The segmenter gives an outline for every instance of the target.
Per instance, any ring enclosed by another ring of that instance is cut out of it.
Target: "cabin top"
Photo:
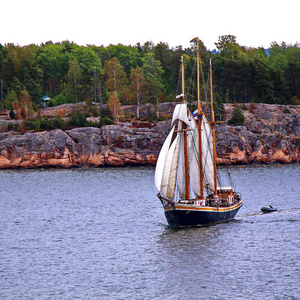
[[[220,187],[217,187],[217,191],[223,193],[229,192],[234,190],[233,187],[229,186],[224,186]]]

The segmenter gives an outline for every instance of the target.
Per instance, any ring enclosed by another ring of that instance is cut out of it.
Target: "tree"
[[[118,59],[115,57],[106,62],[105,60],[104,68],[103,70],[106,77],[105,85],[110,92],[114,92],[118,93],[119,96],[122,96],[122,94],[126,88],[128,81],[126,77],[126,74],[123,67],[120,63]]]
[[[154,43],[152,41],[149,41],[145,42],[142,48],[143,52],[143,54],[150,53],[152,52],[154,47]]]
[[[7,109],[11,108],[13,103],[13,102],[17,101],[17,95],[15,91],[13,90],[9,90],[5,99],[4,103],[4,107]]]
[[[243,125],[244,121],[245,121],[245,117],[243,113],[240,108],[236,107],[235,107],[232,114],[232,117],[228,122],[229,125]]]
[[[178,74],[177,70],[179,69],[179,59],[177,59],[177,65],[174,70],[173,65],[173,58],[172,53],[174,52],[169,49],[169,45],[161,42],[154,47],[155,60],[159,61],[164,71],[162,75],[162,79],[164,83],[166,94],[170,94],[176,90],[176,85],[178,78]]]
[[[254,60],[255,64],[255,80],[254,91],[256,96],[259,101],[259,102],[263,102],[272,103],[274,94],[273,91],[273,84],[271,76],[270,71],[266,63],[264,63],[261,59],[257,58]]]
[[[130,46],[126,46],[122,44],[117,44],[119,45],[109,45],[107,48],[107,53],[108,53],[110,57],[106,60],[116,57],[120,63],[123,67],[127,77],[131,76],[130,75],[131,69],[133,69],[141,65],[141,59],[140,54],[137,48],[135,47]]]
[[[80,76],[78,79],[78,93],[83,101],[92,102],[95,97],[95,84],[98,84],[97,78],[98,78],[102,75],[101,60],[97,55],[92,49],[77,45],[72,48],[71,57],[77,60],[80,72]]]
[[[43,89],[45,94],[54,95],[62,92],[63,88],[64,80],[68,72],[69,68],[69,62],[71,57],[69,51],[65,50],[69,47],[67,45],[63,46],[59,44],[48,44],[41,48],[41,50],[37,58],[37,62],[39,66],[43,71]]]
[[[14,77],[11,83],[11,90],[15,92],[17,96],[18,95],[19,96],[22,91],[24,87],[23,86],[17,77]]]
[[[223,36],[219,36],[219,39],[217,43],[215,43],[216,46],[222,56],[229,58],[236,58],[239,52],[241,51],[239,46],[236,41],[236,37],[233,35],[221,35]]]
[[[15,71],[13,61],[11,57],[7,57],[3,60],[2,64],[1,73],[1,78],[3,81],[4,89],[9,89],[12,81],[16,74]]]
[[[120,104],[119,97],[117,92],[113,91],[114,92],[111,92],[109,99],[107,103],[108,106],[111,112],[114,119],[118,122],[119,122],[120,108],[121,105]]]
[[[27,119],[31,115],[33,111],[32,106],[32,99],[30,95],[29,94],[25,88],[21,93],[20,95],[21,107],[22,117],[23,119]]]
[[[77,59],[72,59],[74,60],[70,60],[69,64],[70,66],[67,77],[68,77],[68,83],[72,91],[73,97],[75,100],[76,105],[78,101],[78,96],[79,84],[81,76],[80,66],[79,65]]]
[[[289,96],[289,100],[290,100],[294,97],[300,99],[300,44],[296,44],[293,46],[291,46],[287,48],[286,53],[287,60],[286,77],[286,81],[289,92],[288,91]]]
[[[143,84],[143,94],[145,95],[145,99],[149,104],[149,116],[151,116],[151,104],[155,105],[162,96],[163,88],[162,80],[161,76],[162,76],[164,72],[159,61],[154,59],[154,54],[152,53],[147,53],[143,59],[143,67],[142,67],[144,79]]]
[[[143,82],[143,71],[141,68],[137,67],[136,69],[132,69],[131,72],[130,80],[131,84],[132,97],[136,102],[137,107],[136,112],[136,118],[139,119],[139,111],[142,98]]]

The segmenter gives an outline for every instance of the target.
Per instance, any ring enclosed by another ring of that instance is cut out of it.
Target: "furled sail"
[[[172,126],[173,126],[175,121],[178,120],[180,120],[189,126],[190,122],[188,118],[188,114],[187,103],[183,103],[181,104],[177,104],[175,107],[172,119]]]

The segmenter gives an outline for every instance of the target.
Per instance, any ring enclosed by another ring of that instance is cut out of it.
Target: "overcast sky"
[[[1,2],[0,27],[0,44],[12,43],[24,46],[32,43],[39,44],[47,41],[60,42],[64,40],[72,41],[79,45],[93,44],[98,46],[121,43],[125,45],[136,45],[139,41],[142,45],[147,41],[151,41],[155,44],[162,42],[168,43],[170,47],[179,46],[188,47],[191,39],[197,36],[202,40],[208,49],[213,50],[220,35],[235,35],[239,44],[250,47],[263,47],[268,48],[273,41],[291,43],[300,42],[300,26],[298,0],[276,1],[272,0],[254,0],[250,1],[236,0],[217,0],[213,1],[205,0],[186,0],[182,1],[172,0],[151,0],[147,1],[139,0],[52,0],[48,1],[34,0],[10,0]]]

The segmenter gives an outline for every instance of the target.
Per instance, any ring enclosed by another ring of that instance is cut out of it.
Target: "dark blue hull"
[[[229,221],[233,219],[242,205],[241,202],[239,206],[235,206],[231,209],[224,210],[218,209],[220,210],[213,210],[209,211],[205,210],[189,209],[176,209],[176,208],[165,210],[165,216],[169,225],[173,227],[180,227],[193,226],[206,225]]]

